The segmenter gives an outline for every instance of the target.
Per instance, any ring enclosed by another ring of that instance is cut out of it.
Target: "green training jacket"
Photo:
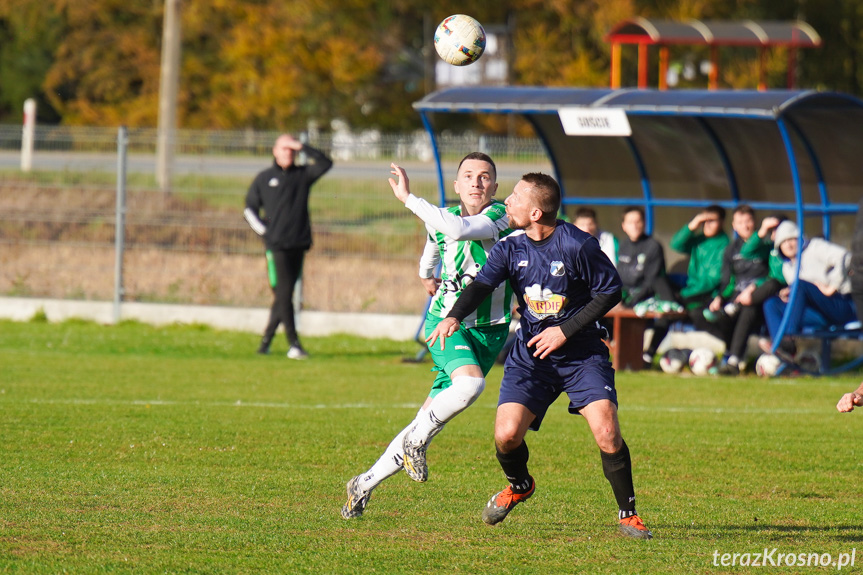
[[[670,247],[676,251],[690,256],[687,281],[680,294],[684,298],[705,294],[716,295],[721,279],[722,262],[725,249],[730,241],[726,233],[722,231],[714,237],[708,238],[701,232],[692,232],[686,224],[671,238]]]

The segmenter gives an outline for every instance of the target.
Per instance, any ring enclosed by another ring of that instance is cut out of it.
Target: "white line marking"
[[[394,408],[419,409],[421,403],[389,404],[358,403],[336,404],[299,404],[272,402],[248,402],[240,400],[232,402],[227,401],[223,402],[159,400],[120,400],[72,398],[64,399],[26,399],[22,401],[11,401],[7,398],[0,399],[0,404],[25,403],[47,405],[106,405],[157,406],[187,406],[210,407],[242,407],[292,409],[383,409]]]
[[[417,403],[385,404],[380,403],[308,404],[301,404],[274,402],[248,402],[240,400],[232,402],[181,401],[169,400],[120,400],[72,398],[64,399],[28,399],[21,401],[11,401],[8,395],[0,400],[0,404],[25,403],[51,405],[93,405],[166,406],[224,407],[240,407],[282,409],[305,409],[309,410],[330,409],[340,410],[353,409],[418,409],[421,404]],[[792,408],[724,407],[702,406],[657,406],[625,404],[620,408],[620,412],[691,413],[782,415],[793,414],[829,414],[833,405],[827,405],[822,408]],[[490,403],[477,405],[487,409],[496,409],[496,405]]]

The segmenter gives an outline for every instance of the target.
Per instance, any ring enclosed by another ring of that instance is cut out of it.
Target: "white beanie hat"
[[[774,246],[777,250],[785,240],[791,239],[795,239],[799,237],[799,231],[797,225],[793,222],[789,220],[786,220],[779,224],[776,230],[774,238]]]

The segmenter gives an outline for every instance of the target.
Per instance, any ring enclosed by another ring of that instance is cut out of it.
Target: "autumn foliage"
[[[855,0],[808,0],[804,3],[787,0],[510,0],[468,3],[445,0],[229,0],[181,0],[182,43],[178,123],[185,128],[226,129],[296,129],[313,120],[324,126],[337,117],[356,127],[374,127],[394,131],[418,127],[419,118],[410,105],[435,88],[431,32],[439,20],[452,13],[468,12],[487,25],[509,28],[513,48],[508,83],[526,85],[607,86],[610,49],[603,37],[613,25],[629,17],[780,20],[806,19],[824,38],[823,48],[802,54],[798,62],[801,86],[860,93],[863,56],[863,4]],[[163,0],[0,0],[0,122],[20,121],[23,98],[37,97],[41,121],[107,126],[153,126],[157,124]],[[755,51],[731,50],[723,58],[721,85],[726,88],[753,88],[758,59]],[[769,56],[768,68],[772,87],[784,87],[784,54],[779,50]],[[702,58],[696,51],[684,47],[672,53],[672,58]],[[633,69],[634,53],[624,55],[624,71]]]

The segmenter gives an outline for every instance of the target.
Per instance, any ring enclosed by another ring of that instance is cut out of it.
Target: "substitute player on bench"
[[[485,387],[485,377],[507,339],[511,319],[512,291],[507,285],[488,293],[481,310],[464,317],[464,329],[455,343],[446,350],[430,349],[438,373],[428,397],[412,422],[393,439],[383,454],[369,470],[351,479],[347,485],[347,501],[341,512],[345,520],[362,515],[373,489],[403,468],[413,480],[423,482],[428,475],[425,453],[431,440],[445,424],[473,403]],[[510,233],[504,205],[492,199],[497,189],[495,165],[489,156],[475,152],[466,156],[459,165],[454,187],[461,204],[448,208],[438,208],[410,193],[408,178],[403,168],[392,163],[392,174],[397,177],[388,179],[395,196],[425,222],[428,233],[425,249],[420,262],[420,277],[428,293],[433,296],[425,323],[427,335],[447,313],[465,286],[470,283],[486,260],[488,251],[502,237]],[[438,262],[442,262],[441,281],[435,279],[434,272]]]
[[[518,300],[521,323],[518,339],[506,359],[495,424],[495,442],[498,459],[510,485],[492,497],[482,512],[483,521],[493,525],[502,521],[513,508],[533,495],[536,483],[528,471],[528,448],[524,440],[528,428],[538,430],[547,409],[563,391],[570,397],[569,412],[583,414],[599,447],[603,471],[610,484],[619,508],[619,530],[626,536],[648,539],[653,536],[636,513],[630,453],[622,437],[618,421],[614,374],[597,320],[621,300],[621,279],[594,237],[557,218],[561,200],[560,189],[555,179],[544,174],[525,174],[505,202],[512,229],[518,230],[493,247],[483,268],[427,339],[430,347],[448,347],[462,320],[500,284],[511,284]]]

